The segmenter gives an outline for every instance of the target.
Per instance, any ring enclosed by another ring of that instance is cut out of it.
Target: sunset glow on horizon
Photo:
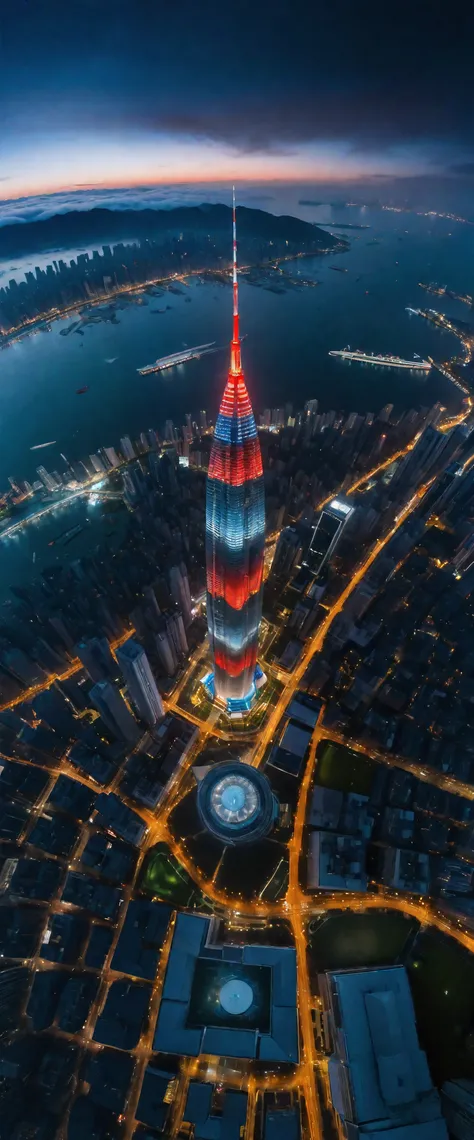
[[[9,166],[11,173],[0,182],[0,199],[5,200],[70,190],[100,187],[112,188],[208,182],[228,184],[237,181],[262,183],[274,181],[295,182],[340,182],[384,176],[423,173],[425,166],[422,156],[395,149],[389,155],[371,155],[355,154],[349,145],[341,143],[308,144],[272,151],[245,151],[210,140],[160,134],[145,136],[132,132],[113,136],[89,132],[82,134],[39,138],[36,134],[27,148],[12,145]]]

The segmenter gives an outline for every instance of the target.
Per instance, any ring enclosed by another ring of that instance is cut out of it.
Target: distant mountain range
[[[0,259],[14,258],[41,252],[55,252],[123,241],[169,239],[182,233],[212,232],[220,236],[231,234],[231,209],[224,205],[203,204],[199,206],[124,211],[96,208],[89,211],[77,211],[55,215],[44,220],[3,226],[0,230]],[[265,211],[243,207],[237,208],[239,246],[244,250],[246,245],[254,247],[256,242],[288,242],[290,249],[308,250],[329,249],[340,243],[334,237],[318,227],[291,216],[276,216]]]

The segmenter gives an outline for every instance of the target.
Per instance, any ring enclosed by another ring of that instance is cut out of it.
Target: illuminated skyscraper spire
[[[254,697],[259,627],[261,616],[265,517],[262,460],[254,417],[242,370],[239,324],[235,190],[233,196],[233,322],[230,369],[216,425],[208,472],[206,502],[207,615],[210,645],[214,661],[213,683],[215,694],[226,703],[229,711],[243,711]]]
[[[239,327],[239,307],[238,288],[237,263],[236,213],[235,198],[235,187],[233,187],[233,211],[232,215],[233,219],[233,337],[231,347],[231,373],[236,374],[241,373],[241,357]]]

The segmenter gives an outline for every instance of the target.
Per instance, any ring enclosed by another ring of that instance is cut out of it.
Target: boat
[[[89,389],[89,386],[86,385],[76,390],[76,394],[82,394],[86,393]]]
[[[63,539],[63,545],[65,546],[69,544],[74,538],[82,532],[85,528],[84,526],[79,524],[69,530],[66,534]]]
[[[85,528],[82,524],[77,524],[61,532],[54,538],[48,542],[48,546],[52,547],[61,541],[64,546]]]
[[[215,341],[190,348],[187,347],[180,351],[158,359],[152,364],[136,369],[140,375],[146,375],[165,370],[186,362],[192,359],[196,359],[210,352],[214,349]]]
[[[397,356],[391,355],[384,356],[381,354],[367,353],[360,350],[352,351],[348,348],[341,350],[330,350],[328,354],[331,356],[341,357],[342,359],[353,360],[369,364],[397,368],[404,368],[427,372],[432,368],[431,362],[418,357],[412,360],[405,360]]]
[[[43,443],[35,445],[34,445],[29,449],[32,450],[36,450],[46,448],[52,446],[57,442],[55,441],[50,441],[48,442]]]

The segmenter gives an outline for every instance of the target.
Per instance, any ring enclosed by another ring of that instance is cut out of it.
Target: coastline
[[[58,320],[63,320],[132,295],[138,296],[153,287],[158,287],[179,281],[186,282],[189,278],[221,275],[223,279],[231,278],[232,269],[230,264],[224,269],[209,268],[190,270],[185,273],[171,273],[166,276],[155,277],[143,282],[115,289],[99,298],[92,298],[75,303],[60,310],[53,309],[30,321],[25,322],[0,337],[0,349],[4,349],[28,336],[40,331],[47,331],[47,326]],[[340,241],[338,246],[327,249],[324,248],[285,255],[263,262],[257,262],[239,267],[240,272],[277,265],[302,258],[324,256],[346,252],[351,248],[348,242]]]

